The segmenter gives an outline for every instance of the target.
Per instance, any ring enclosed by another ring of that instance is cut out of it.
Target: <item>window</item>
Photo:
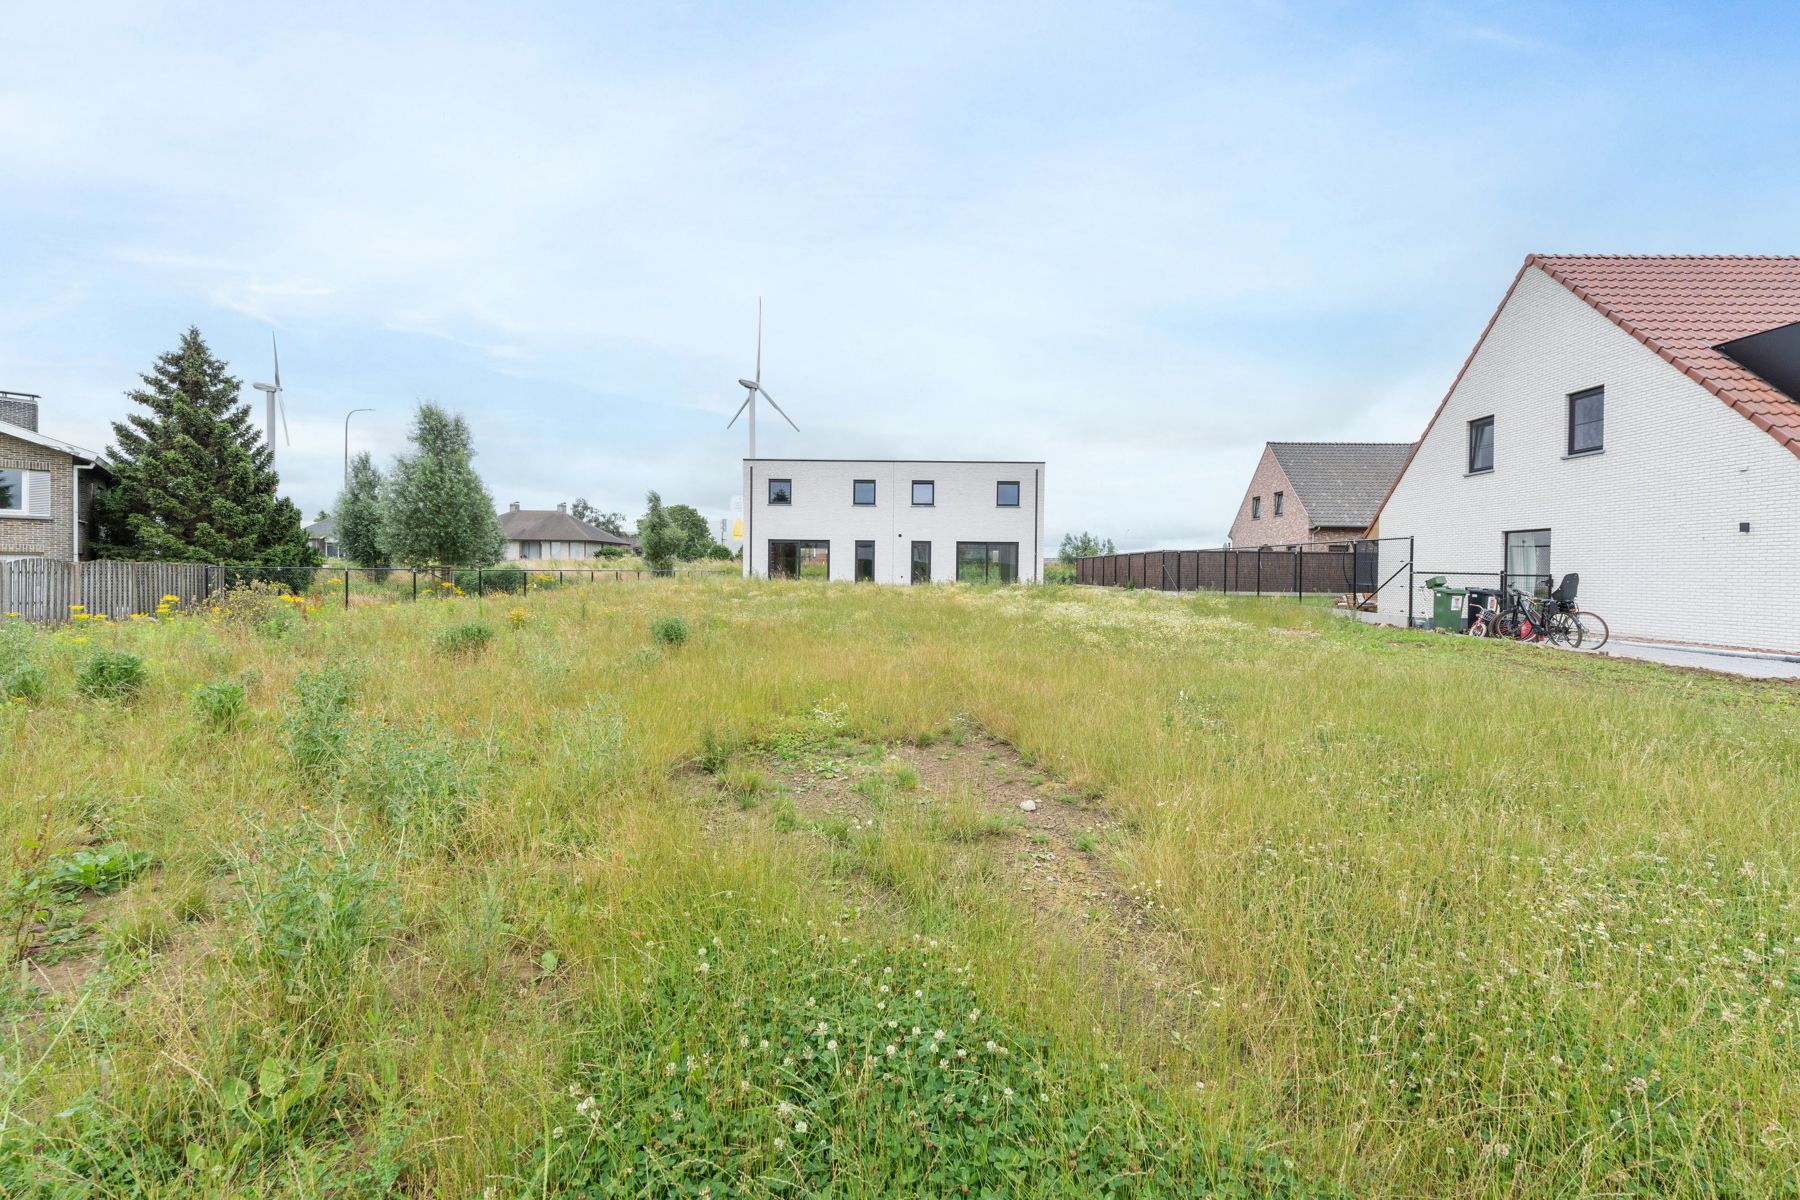
[[[1020,485],[1018,481],[1000,481],[997,485],[997,507],[1020,507]]]
[[[1283,515],[1284,511],[1284,504],[1285,492],[1278,491],[1273,494],[1273,515],[1279,517]]]
[[[854,577],[856,582],[873,582],[875,578],[875,545],[873,541],[856,541],[855,546],[855,570]]]
[[[791,479],[785,478],[770,478],[768,482],[768,505],[791,505],[792,489]]]
[[[854,480],[853,485],[853,504],[857,506],[872,506],[876,504],[876,482],[872,480]]]
[[[771,540],[768,544],[768,574],[770,578],[829,579],[829,541]]]
[[[957,547],[957,580],[963,582],[1009,584],[1017,580],[1018,543],[978,543],[958,542]]]
[[[1521,531],[1512,531],[1505,534],[1505,568],[1507,586],[1531,594],[1547,596],[1551,585],[1551,531],[1547,529]]]
[[[1470,421],[1469,428],[1468,472],[1475,473],[1493,470],[1494,460],[1494,418],[1490,416]]]
[[[932,582],[932,566],[931,543],[927,541],[913,541],[911,549],[911,583],[916,584],[928,583]]]
[[[1604,447],[1604,388],[1593,388],[1568,396],[1568,454],[1572,456],[1598,452]]]
[[[25,487],[25,473],[22,469],[0,468],[0,512],[21,513],[26,510]]]
[[[917,506],[933,506],[935,502],[935,483],[931,480],[913,480],[912,485],[912,505]]]
[[[1251,500],[1251,519],[1255,520],[1260,519],[1261,513],[1261,496],[1254,496]]]
[[[542,557],[542,549],[540,541],[520,541],[519,546],[519,558],[525,560],[536,560]]]

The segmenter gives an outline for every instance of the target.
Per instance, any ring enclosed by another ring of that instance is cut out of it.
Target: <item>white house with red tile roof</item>
[[[1642,257],[1531,255],[1526,260],[1387,496],[1373,523],[1381,538],[1413,538],[1413,613],[1431,611],[1423,579],[1445,573],[1457,585],[1578,572],[1580,604],[1608,618],[1615,636],[1800,654],[1800,257]],[[1393,585],[1379,599],[1382,618],[1403,623],[1408,611],[1407,589]],[[1405,561],[1405,544],[1390,540],[1382,545],[1382,577]]]

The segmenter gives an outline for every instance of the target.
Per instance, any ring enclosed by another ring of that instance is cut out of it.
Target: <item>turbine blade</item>
[[[279,362],[278,346],[276,342],[276,335],[272,332],[271,337],[274,360],[274,381],[278,389],[280,385]]]
[[[727,426],[729,430],[735,423],[739,416],[741,416],[755,394],[754,390],[747,389],[747,396]]]
[[[285,402],[281,390],[277,388],[275,395],[280,413],[284,437],[284,443],[291,446],[291,437],[289,436],[287,420],[285,410]]]
[[[762,299],[759,295],[758,306],[758,328],[756,358],[756,372],[754,378],[760,385],[760,371],[762,336],[763,316],[763,304]]]
[[[764,389],[759,386],[757,390],[761,393],[792,428],[797,432],[799,432],[798,428],[787,414],[780,407],[773,399],[773,397]]]

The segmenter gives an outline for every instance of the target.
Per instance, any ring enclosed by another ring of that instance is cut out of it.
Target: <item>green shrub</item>
[[[667,646],[679,646],[687,642],[692,634],[688,621],[679,616],[665,616],[654,619],[650,625],[651,636],[656,643]]]
[[[278,639],[297,630],[303,619],[302,598],[280,583],[269,580],[254,580],[231,585],[217,597],[211,607],[213,619],[221,625]],[[296,585],[301,586],[310,581],[310,573],[297,573]],[[305,580],[297,578],[304,574]]]
[[[235,728],[245,712],[245,690],[243,684],[234,680],[217,680],[196,687],[192,694],[193,709],[202,723],[214,729],[227,730]]]
[[[45,667],[35,663],[25,663],[0,673],[0,702],[12,700],[31,702],[41,700],[48,690],[49,676]]]
[[[335,666],[301,674],[296,680],[293,689],[293,702],[283,724],[286,746],[296,765],[306,772],[334,768],[342,762],[348,745],[350,705],[355,695],[357,683],[355,671],[351,667]]]
[[[526,590],[529,582],[523,569],[515,566],[456,571],[454,577],[455,586],[468,595],[519,593]]]
[[[147,671],[142,659],[136,655],[121,651],[100,650],[90,653],[78,671],[76,685],[79,692],[92,698],[120,701],[129,700],[141,690],[147,680]]]
[[[486,648],[494,636],[493,628],[480,621],[468,621],[451,625],[439,631],[434,640],[436,651],[441,655],[448,657],[474,656]]]

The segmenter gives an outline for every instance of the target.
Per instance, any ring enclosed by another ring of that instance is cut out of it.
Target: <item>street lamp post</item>
[[[350,417],[359,412],[376,411],[372,408],[356,408],[346,414],[345,421],[344,444],[344,487],[347,491],[348,481],[349,444],[348,435]]]

